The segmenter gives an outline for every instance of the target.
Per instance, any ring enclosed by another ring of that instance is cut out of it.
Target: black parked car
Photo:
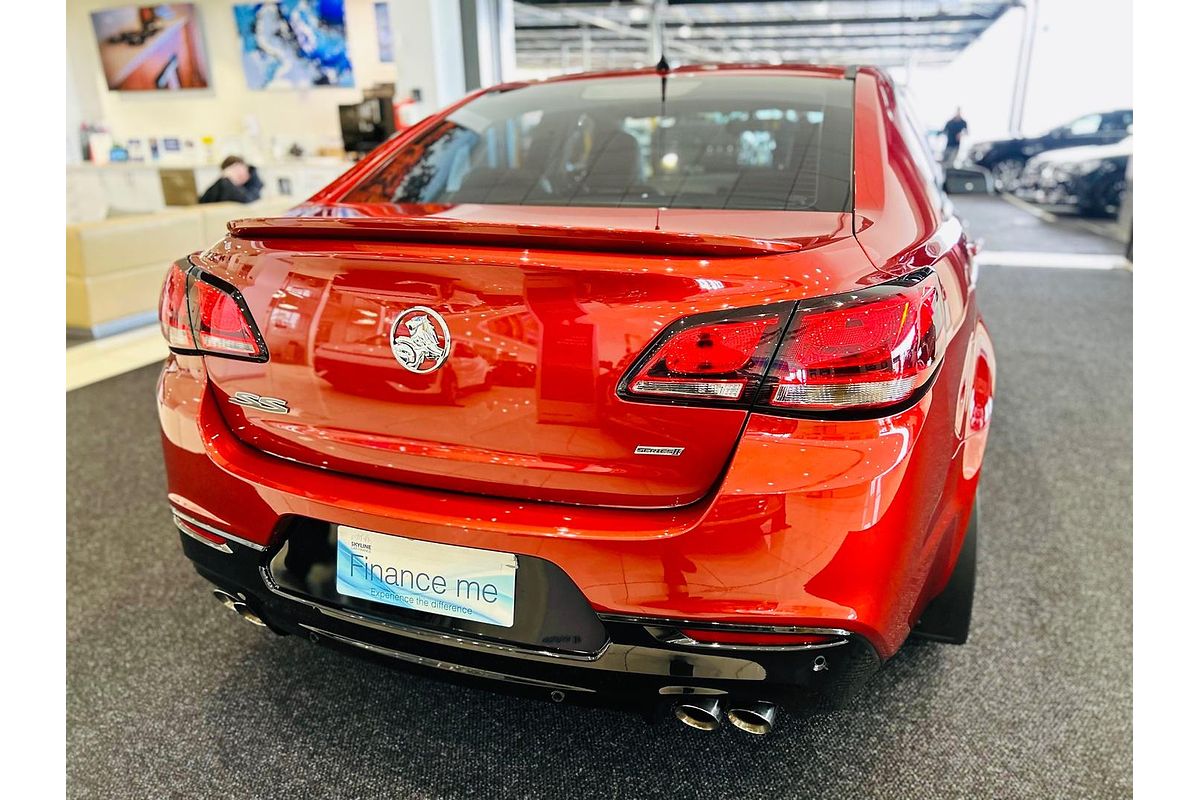
[[[1116,216],[1121,206],[1122,196],[1126,189],[1127,166],[1132,153],[1133,137],[1131,136],[1115,144],[1072,148],[1043,153],[1030,159],[1014,192],[1016,196],[1028,201],[1052,207],[1072,207],[1085,216]]]
[[[1102,113],[1090,113],[1038,136],[1026,138],[1016,138],[977,143],[970,148],[970,160],[991,171],[998,189],[1010,192],[1018,183],[1027,161],[1035,155],[1044,151],[1091,145],[1114,144],[1125,138],[1129,134],[1134,113],[1129,108]]]

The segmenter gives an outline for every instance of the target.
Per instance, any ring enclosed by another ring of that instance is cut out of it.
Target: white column
[[[424,116],[456,101],[466,94],[463,55],[461,19],[459,3],[452,0],[390,0],[392,25],[396,42],[397,100],[408,97],[414,89],[420,93],[418,116]]]
[[[512,0],[463,0],[474,5],[477,30],[479,82],[481,86],[495,85],[511,79],[515,74],[515,27]]]
[[[68,164],[81,162],[80,125],[85,122],[94,124],[106,122],[104,101],[105,87],[90,17],[87,13],[80,13],[75,9],[68,9],[66,39],[66,76],[67,154]]]

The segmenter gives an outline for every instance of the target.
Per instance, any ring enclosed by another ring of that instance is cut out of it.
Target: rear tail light
[[[190,284],[189,297],[192,326],[199,349],[207,353],[257,358],[265,352],[258,339],[257,332],[246,311],[239,302],[240,295],[235,295],[236,290],[224,289],[207,280],[211,275],[201,274]]]
[[[160,321],[164,335],[171,350],[177,353],[211,355],[260,362],[268,360],[268,350],[240,292],[229,283],[185,261],[173,263],[165,279],[160,306]]]
[[[776,408],[815,409],[867,408],[893,406],[910,398],[931,378],[944,350],[946,320],[939,282],[932,272],[907,280],[824,300],[817,305],[800,308],[773,362],[760,396],[765,404]]]
[[[188,316],[187,295],[188,273],[176,262],[171,265],[164,282],[160,300],[160,324],[164,338],[172,349],[193,350],[195,345]]]
[[[660,335],[622,380],[618,394],[628,400],[728,406],[753,406],[768,412],[815,413],[896,406],[909,400],[931,379],[944,351],[947,322],[941,287],[933,270],[923,269],[891,283],[813,301],[689,317],[675,323]]]
[[[618,394],[629,399],[657,399],[663,402],[684,402],[709,399],[723,405],[743,405],[752,401],[792,309],[790,303],[730,315],[723,312],[688,317],[673,324],[659,336],[621,382]]]

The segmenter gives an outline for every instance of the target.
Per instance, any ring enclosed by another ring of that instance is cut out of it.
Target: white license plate
[[[507,627],[513,626],[515,603],[516,555],[416,540],[344,526],[337,526],[336,588],[340,594],[404,608]]]

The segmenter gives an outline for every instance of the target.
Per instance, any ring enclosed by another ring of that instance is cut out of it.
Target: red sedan
[[[385,144],[286,218],[241,220],[216,246],[174,263],[164,284],[160,320],[172,351],[157,387],[170,500],[185,552],[225,604],[250,622],[413,669],[571,702],[623,704],[711,731],[725,720],[756,734],[769,731],[781,706],[801,711],[837,707],[914,634],[957,643],[966,640],[974,581],[974,500],[990,421],[995,370],[993,348],[976,306],[973,250],[940,187],[940,174],[902,97],[879,70],[819,67],[689,67],[568,77],[481,90]]]

